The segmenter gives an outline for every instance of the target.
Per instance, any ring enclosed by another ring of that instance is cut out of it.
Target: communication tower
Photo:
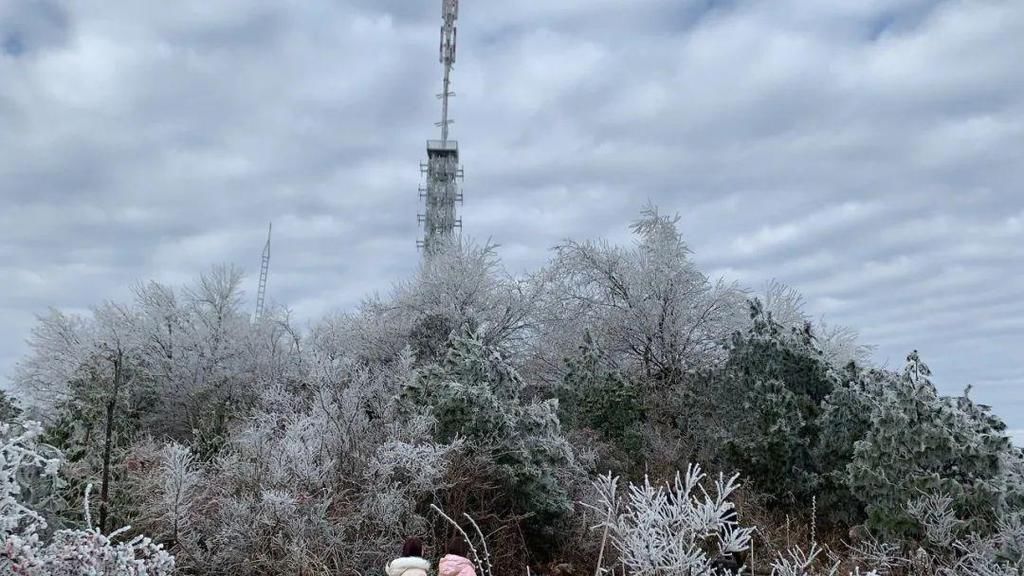
[[[458,141],[448,139],[449,127],[454,121],[449,118],[449,98],[455,96],[451,88],[451,72],[456,59],[458,0],[442,0],[442,23],[440,33],[440,61],[443,65],[443,77],[442,92],[436,96],[442,101],[442,117],[435,125],[441,128],[441,139],[427,141],[427,161],[420,164],[421,174],[425,175],[425,184],[420,186],[419,194],[425,201],[425,212],[418,215],[419,223],[423,225],[423,239],[416,242],[428,257],[434,253],[454,236],[456,228],[461,230],[462,223],[456,212],[456,204],[463,201],[461,186],[463,170],[459,163]]]

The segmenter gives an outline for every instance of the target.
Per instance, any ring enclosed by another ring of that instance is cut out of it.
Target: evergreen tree
[[[584,336],[578,357],[566,359],[567,371],[559,388],[560,412],[562,422],[572,426],[589,428],[599,432],[607,440],[624,441],[644,418],[644,410],[638,388],[619,371],[609,366],[606,356],[588,332]]]
[[[646,419],[643,398],[638,386],[609,365],[608,359],[587,331],[577,357],[566,359],[567,371],[557,391],[560,421],[568,428],[595,432],[600,440],[611,448],[603,461],[598,463],[603,473],[611,469],[617,474],[630,473],[644,457],[643,425]]]
[[[878,397],[887,380],[886,373],[875,370],[864,371],[851,362],[846,368],[833,391],[824,401],[819,419],[819,440],[814,451],[819,470],[818,487],[818,508],[824,520],[850,525],[858,524],[864,520],[864,505],[850,493],[847,481],[847,467],[853,460],[855,443],[865,437],[871,426],[871,416],[874,399]]]
[[[809,502],[816,489],[820,469],[815,456],[822,403],[835,388],[836,377],[815,346],[810,328],[784,330],[762,306],[757,299],[751,302],[752,327],[746,334],[734,334],[727,361],[721,373],[723,410],[728,433],[725,449],[727,460],[740,470],[778,505],[792,505]]]
[[[920,525],[906,510],[907,504],[925,495],[942,494],[953,498],[954,508],[960,518],[969,518],[973,529],[985,531],[992,527],[1005,489],[1002,479],[1004,457],[1013,450],[1000,422],[987,411],[965,397],[957,399],[941,398],[929,378],[931,371],[915,351],[908,356],[906,366],[901,375],[892,378],[876,400],[870,418],[872,424],[864,439],[856,443],[853,461],[848,468],[848,481],[851,492],[866,505],[869,528],[893,537],[920,536]]]
[[[13,422],[22,412],[15,399],[8,395],[6,391],[0,389],[0,424]]]
[[[562,434],[557,413],[558,401],[526,402],[521,395],[524,385],[516,370],[492,347],[485,345],[472,329],[464,327],[460,335],[453,339],[443,363],[423,369],[416,381],[405,389],[405,400],[413,404],[428,407],[436,421],[435,439],[444,444],[461,437],[493,465],[509,514],[525,516],[524,532],[532,548],[538,551],[551,550],[556,543],[562,521],[571,510],[571,500],[560,474],[574,466],[572,450]]]

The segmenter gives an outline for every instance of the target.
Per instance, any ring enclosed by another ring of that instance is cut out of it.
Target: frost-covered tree
[[[82,315],[53,311],[39,320],[15,375],[17,401],[27,412],[46,417],[45,439],[66,454],[61,486],[50,486],[38,471],[21,486],[19,505],[37,511],[53,528],[87,526],[74,512],[87,484],[98,485],[101,526],[130,523],[174,552],[183,572],[201,574],[357,574],[377,572],[398,541],[412,533],[437,546],[452,528],[431,511],[444,510],[460,522],[466,512],[501,543],[493,548],[498,573],[520,573],[524,563],[559,558],[589,568],[602,543],[587,530],[595,518],[571,504],[587,497],[590,471],[611,469],[626,479],[652,478],[606,500],[618,513],[603,521],[627,573],[706,573],[735,533],[734,513],[764,520],[757,537],[778,576],[839,573],[833,551],[815,556],[821,541],[848,536],[894,558],[860,567],[931,575],[1019,573],[1021,511],[1024,506],[1024,454],[1009,446],[1003,423],[967,397],[940,398],[917,360],[902,376],[873,369],[853,330],[812,322],[798,291],[773,281],[751,310],[743,289],[710,279],[695,265],[673,219],[651,207],[633,223],[631,245],[565,240],[550,263],[534,275],[512,276],[502,266],[495,245],[455,241],[387,295],[369,297],[353,310],[331,314],[300,330],[286,308],[274,308],[254,323],[243,303],[240,272],[230,267],[216,267],[186,287],[139,283],[128,302],[103,304]],[[689,477],[660,488],[658,482],[693,460],[716,470],[743,470],[746,485],[735,512]],[[56,549],[107,550],[116,547],[101,530],[67,533]],[[791,521],[819,519],[803,552],[787,554]],[[8,407],[0,394],[0,422]]]
[[[242,310],[239,271],[230,267],[218,267],[200,276],[195,285],[178,290],[154,282],[135,286],[133,302],[104,304],[83,317],[54,311],[40,319],[29,342],[31,352],[18,366],[14,383],[35,411],[48,415],[47,439],[67,453],[67,497],[75,503],[86,483],[99,485],[99,527],[105,530],[111,510],[131,515],[132,504],[118,482],[128,473],[123,464],[126,449],[142,434],[171,438],[194,445],[200,457],[209,457],[225,442],[230,422],[250,410],[259,386],[296,372],[297,335],[284,320],[275,319],[252,327]]]
[[[644,399],[638,386],[610,364],[606,356],[587,331],[584,336],[578,355],[566,360],[566,373],[556,391],[559,402],[559,414],[562,425],[570,429],[595,432],[598,441],[608,446],[607,455],[598,465],[606,472],[605,464],[621,474],[627,473],[643,460],[644,452],[643,426],[646,420]]]
[[[1004,458],[1013,449],[1002,425],[990,413],[965,397],[956,399],[940,397],[929,379],[930,371],[916,352],[908,355],[907,364],[900,376],[892,378],[874,401],[870,427],[864,439],[856,442],[853,461],[848,468],[849,490],[867,506],[869,526],[886,535],[903,536],[920,534],[920,525],[906,510],[907,503],[927,494],[946,494],[952,498],[954,510],[963,517],[970,518],[971,528],[985,532],[994,524],[1005,488],[1003,468]]]
[[[42,406],[48,406],[57,417],[53,421],[47,439],[68,452],[70,477],[74,480],[68,488],[79,495],[83,485],[95,481],[100,485],[98,529],[102,532],[107,530],[111,506],[113,477],[118,448],[126,444],[125,432],[132,427],[127,422],[135,416],[134,408],[146,391],[145,382],[138,376],[138,337],[135,327],[135,312],[129,307],[109,302],[94,309],[89,319],[70,317],[55,311],[42,319],[30,343],[32,354],[19,366],[15,383]],[[38,369],[52,352],[63,359],[57,372]]]
[[[444,345],[451,333],[468,324],[476,330],[482,340],[489,345],[521,347],[528,333],[535,288],[533,284],[514,278],[503,269],[494,244],[479,245],[472,241],[459,239],[428,259],[424,260],[416,276],[410,281],[399,286],[394,299],[397,310],[410,317],[418,344],[418,351],[440,358],[437,347]]]
[[[285,370],[294,356],[295,338],[286,319],[270,313],[265,322],[252,326],[242,306],[241,271],[230,266],[218,266],[203,274],[191,285],[178,290],[153,282],[135,287],[136,332],[139,339],[138,363],[142,374],[159,394],[159,410],[155,410],[145,425],[151,433],[195,443],[200,455],[207,456],[216,451],[222,443],[232,418],[244,414],[255,402],[255,390],[275,380],[268,372]]]
[[[819,438],[814,450],[819,470],[817,497],[821,519],[842,525],[856,525],[864,520],[864,505],[849,491],[847,466],[853,461],[855,444],[866,436],[872,425],[871,418],[875,399],[879,397],[889,380],[888,373],[877,370],[862,370],[851,362],[844,370],[837,372],[838,377],[833,390],[823,403],[820,416],[818,420]]]
[[[463,437],[469,446],[494,466],[507,514],[526,515],[526,536],[540,549],[551,546],[559,526],[572,508],[564,474],[575,470],[573,450],[561,432],[557,413],[558,401],[530,402],[523,397],[524,384],[518,373],[493,346],[487,346],[476,332],[467,327],[449,344],[449,351],[442,364],[423,368],[417,380],[406,387],[405,396],[409,406],[427,406],[431,416],[436,419],[435,438],[440,442],[449,442]]]
[[[0,423],[10,423],[16,419],[22,413],[22,409],[18,405],[17,401],[4,390],[0,390]]]
[[[367,297],[354,312],[332,314],[314,327],[311,338],[333,341],[332,350],[367,366],[376,366],[395,361],[406,347],[412,347],[418,363],[427,364],[444,358],[449,337],[464,325],[472,326],[488,344],[511,349],[523,347],[530,333],[531,312],[536,296],[536,285],[511,276],[504,270],[493,244],[480,245],[468,239],[454,242],[422,262],[414,277],[398,283],[391,294]]]
[[[28,421],[23,423],[0,423],[0,534],[5,542],[12,535],[32,532],[46,524],[42,514],[33,509],[30,494],[33,490],[33,484],[41,482],[55,482],[57,471],[60,465],[60,454],[45,446],[40,446],[38,440],[42,433],[42,427],[38,422]]]
[[[243,422],[236,422],[227,443],[207,463],[196,459],[186,447],[174,445],[154,449],[141,447],[136,452],[152,454],[137,465],[136,491],[150,495],[144,501],[144,527],[174,549],[185,569],[228,574],[239,573],[269,574],[320,571],[351,575],[379,569],[393,544],[410,533],[424,534],[430,526],[423,514],[433,497],[446,489],[448,468],[461,451],[461,442],[439,443],[429,440],[433,420],[418,414],[398,414],[398,388],[412,379],[412,352],[404,351],[392,364],[370,367],[348,355],[352,348],[334,348],[341,342],[328,336],[337,325],[337,318],[327,326],[319,326],[305,351],[301,386],[284,377],[261,392],[256,410]]]
[[[571,356],[584,330],[590,330],[614,360],[634,369],[651,383],[674,384],[685,371],[721,360],[721,345],[734,330],[743,323],[743,294],[735,285],[712,281],[699,270],[690,258],[690,253],[677,228],[678,219],[662,215],[653,207],[648,207],[630,227],[638,241],[632,249],[614,246],[606,242],[580,242],[569,240],[556,247],[556,258],[537,278],[547,284],[538,310],[538,327],[543,343],[536,353],[549,366],[560,368],[562,359]]]
[[[834,368],[841,369],[851,364],[862,366],[870,364],[870,358],[874,347],[860,343],[857,331],[847,326],[833,325],[822,320],[816,325],[815,334],[815,341],[822,354],[825,361]]]
[[[343,548],[332,551],[342,536],[327,514],[332,504],[331,494],[352,482],[345,476],[356,475],[362,466],[358,451],[368,426],[362,405],[361,390],[355,386],[337,393],[327,389],[317,390],[312,400],[295,395],[278,386],[265,392],[262,401],[264,406],[236,433],[214,461],[208,473],[211,485],[220,489],[199,497],[214,500],[217,513],[198,523],[206,545],[184,560],[192,564],[209,564],[230,572],[250,566],[259,573],[300,571],[304,563],[313,559],[336,566],[342,562]]]
[[[770,315],[772,319],[783,331],[802,330],[812,321],[806,310],[806,301],[802,294],[794,288],[776,280],[772,280],[766,284],[761,302],[765,315]]]
[[[30,355],[19,363],[15,376],[15,387],[28,400],[30,414],[46,414],[46,440],[64,451],[66,457],[64,497],[72,504],[68,511],[81,510],[80,499],[86,485],[92,483],[100,485],[99,512],[99,527],[106,530],[112,502],[119,496],[116,479],[121,450],[129,444],[140,415],[140,407],[154,404],[144,380],[138,376],[137,334],[134,329],[134,313],[130,308],[112,303],[107,303],[94,309],[89,317],[72,316],[55,311],[41,318],[30,339]],[[57,369],[46,369],[47,359],[55,356]]]
[[[734,334],[727,360],[719,375],[718,395],[727,460],[735,466],[777,505],[807,504],[814,493],[821,470],[814,451],[819,439],[819,419],[822,403],[835,387],[836,379],[831,369],[823,360],[806,328],[784,328],[765,310],[757,299],[751,303],[752,326],[748,332]]]
[[[169,550],[193,553],[198,545],[198,533],[196,528],[201,522],[204,485],[209,481],[192,451],[189,447],[174,443],[159,445],[151,441],[144,441],[133,447],[132,454],[136,499],[142,503],[140,517],[136,519],[136,524],[146,528],[156,541],[164,543]]]
[[[794,288],[773,279],[766,286],[763,296],[763,310],[785,331],[804,331],[810,336],[825,361],[835,368],[840,369],[852,362],[862,364],[869,359],[872,348],[858,342],[858,333],[850,327],[826,323],[823,319],[813,322],[806,310],[806,302],[802,294]]]
[[[855,549],[854,554],[861,563],[873,564],[882,573],[901,573],[944,576],[1018,576],[1024,573],[1024,522],[1017,512],[999,520],[988,533],[983,534],[970,531],[970,522],[956,515],[954,498],[940,493],[921,495],[906,504],[905,511],[919,525],[920,539],[894,544],[871,543],[865,548]]]
[[[67,314],[52,308],[47,314],[38,317],[28,339],[30,354],[20,360],[16,367],[13,381],[21,399],[42,414],[52,414],[56,406],[69,396],[68,387],[76,378],[89,358],[92,330],[85,318],[74,314]]]

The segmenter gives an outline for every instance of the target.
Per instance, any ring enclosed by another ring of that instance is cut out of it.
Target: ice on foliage
[[[457,439],[449,444],[422,443],[416,444],[403,441],[389,441],[378,448],[369,462],[364,474],[368,481],[386,484],[399,483],[404,487],[415,492],[427,492],[440,488],[443,476],[447,471],[451,456],[463,448],[464,443]]]
[[[954,498],[941,494],[928,494],[907,502],[906,510],[920,525],[924,538],[919,541],[885,542],[871,539],[851,549],[853,559],[862,564],[873,567],[881,574],[899,574],[903,573],[942,576],[1019,576],[1024,573],[1024,523],[1019,513],[1006,514],[995,523],[995,529],[987,534],[967,531],[968,523],[959,518],[953,508]]]
[[[125,542],[114,542],[115,538],[130,528],[126,527],[107,535],[89,525],[86,529],[60,529],[47,540],[42,537],[46,524],[41,515],[25,506],[18,499],[21,490],[20,476],[30,469],[41,469],[45,476],[56,476],[60,460],[43,456],[37,443],[42,430],[37,422],[27,422],[20,432],[7,424],[0,424],[0,536],[4,546],[0,553],[0,567],[15,575],[32,576],[159,576],[172,574],[175,560],[164,549],[149,538],[139,535]],[[86,490],[86,519],[90,524],[88,502],[90,486]]]
[[[278,383],[261,391],[258,408],[238,426],[212,462],[198,468],[189,454],[172,445],[163,450],[155,477],[146,484],[155,487],[145,507],[156,513],[152,523],[166,536],[172,532],[171,522],[181,513],[179,539],[189,541],[177,555],[182,568],[235,573],[298,573],[316,567],[345,565],[354,572],[383,563],[393,544],[411,533],[422,533],[429,524],[422,515],[422,501],[443,487],[450,463],[461,449],[461,441],[440,444],[429,440],[435,421],[421,413],[398,414],[396,401],[397,387],[411,378],[411,358],[402,352],[389,364],[368,366],[337,355],[328,348],[338,343],[326,337],[310,347],[309,379],[300,388]]]
[[[935,546],[950,547],[955,540],[959,531],[964,528],[965,523],[958,519],[953,509],[954,499],[944,494],[938,493],[923,496],[910,502],[906,507],[908,514],[917,521],[924,529],[925,535],[929,542]]]
[[[708,446],[752,432],[743,452],[769,463],[789,463],[786,453],[818,458],[828,473],[808,480],[806,493],[835,491],[858,519],[866,503],[877,512],[894,513],[924,537],[911,559],[902,544],[874,544],[872,568],[926,566],[952,574],[1017,574],[1024,545],[1019,512],[1024,501],[1024,465],[1019,451],[1011,452],[993,416],[967,399],[940,398],[919,371],[860,383],[856,374],[834,369],[865,356],[852,331],[821,326],[811,331],[799,293],[778,283],[770,285],[763,304],[786,338],[808,339],[807,351],[831,366],[828,376],[858,380],[799,409],[780,376],[742,387],[752,395],[723,394],[704,378],[737,354],[722,345],[730,334],[750,328],[745,291],[710,279],[695,266],[674,220],[650,208],[634,224],[635,246],[566,241],[549,268],[522,280],[504,272],[493,246],[461,242],[431,260],[388,298],[370,298],[355,313],[331,315],[304,333],[291,326],[285,313],[274,312],[253,325],[241,307],[238,271],[222,267],[182,291],[154,283],[137,287],[132,305],[102,305],[85,318],[54,312],[40,321],[31,338],[32,354],[19,364],[16,383],[43,406],[70,394],[105,398],[112,349],[123,354],[130,371],[126,395],[144,404],[135,387],[148,387],[159,402],[132,431],[177,441],[159,449],[135,445],[127,461],[145,460],[145,473],[130,471],[136,492],[148,495],[135,523],[173,548],[186,571],[198,567],[217,573],[359,572],[378,565],[397,539],[426,529],[425,503],[448,497],[443,491],[477,481],[504,500],[485,511],[525,526],[534,521],[567,548],[563,520],[581,483],[588,483],[579,456],[594,448],[585,442],[569,443],[546,385],[561,380],[564,364],[587,329],[608,349],[608,364],[637,386],[640,407],[683,404],[671,396],[687,388],[713,398],[699,407],[717,419],[735,409],[737,417],[721,428],[671,412],[672,425],[630,409],[606,419],[616,433],[637,422],[644,442],[674,444],[684,421],[694,443]],[[703,491],[698,468],[668,486],[630,485],[620,497],[612,477],[602,481],[612,541],[633,573],[706,573],[718,555],[740,551],[749,543],[749,529],[737,526],[727,498],[735,480],[720,479],[710,495]],[[18,442],[5,445],[0,468],[5,491],[0,525],[7,540],[42,559],[50,545],[113,561],[111,550],[130,545],[141,558],[150,549],[146,539],[118,545],[94,531],[65,532],[42,542],[42,518],[19,498],[19,472],[30,467],[54,476],[58,461],[19,449]],[[777,558],[777,576],[829,573],[830,563],[813,549]],[[785,488],[815,467],[784,465],[748,478],[756,484]],[[635,451],[654,470],[683,456],[655,450]],[[798,435],[802,424],[823,430],[817,437]],[[976,535],[951,512],[986,529]],[[643,397],[657,386],[669,397]],[[418,401],[395,399],[411,391]]]
[[[753,529],[740,527],[736,521],[734,507],[729,498],[737,488],[737,478],[720,476],[715,480],[713,491],[709,493],[701,486],[706,477],[698,465],[691,465],[684,476],[677,473],[673,484],[655,487],[648,478],[641,484],[628,483],[625,495],[619,495],[619,481],[609,474],[595,483],[599,501],[593,508],[607,520],[598,527],[607,528],[610,540],[619,554],[620,560],[631,574],[638,576],[659,576],[665,574],[687,574],[698,576],[717,574],[716,560],[725,555],[744,551],[749,548]]]
[[[957,508],[971,511],[971,528],[984,532],[989,528],[990,520],[1004,509],[1007,493],[1016,490],[1006,468],[1006,458],[1015,453],[1003,431],[1004,425],[986,409],[973,403],[966,395],[958,398],[940,397],[928,378],[930,371],[915,352],[908,357],[908,363],[901,376],[890,379],[870,401],[873,405],[869,428],[864,438],[856,443],[854,458],[848,469],[848,483],[852,493],[866,505],[870,527],[898,537],[916,523],[905,507],[906,503],[922,496],[943,494],[950,497]]]
[[[45,526],[45,522],[41,515],[23,504],[18,498],[21,493],[25,474],[32,469],[42,469],[43,475],[51,478],[56,476],[60,463],[60,459],[41,455],[37,449],[37,441],[42,432],[42,426],[36,422],[26,422],[22,430],[18,430],[15,425],[0,423],[0,437],[3,443],[0,449],[0,536],[6,538],[23,532],[30,534]]]
[[[536,328],[543,336],[543,346],[536,354],[549,366],[560,366],[563,358],[571,356],[583,330],[590,330],[604,345],[614,361],[625,366],[638,366],[648,373],[675,374],[679,371],[709,365],[722,358],[722,343],[727,336],[747,323],[744,304],[746,296],[736,285],[710,279],[697,268],[677,227],[678,219],[662,215],[653,207],[648,207],[631,227],[637,241],[633,248],[614,246],[602,241],[588,242],[567,241],[556,248],[556,259],[537,276],[547,287],[536,304]]]
[[[858,333],[850,327],[828,324],[821,318],[812,332],[816,348],[821,352],[822,357],[831,367],[842,368],[851,362],[862,363],[869,359],[872,348],[858,343]],[[793,331],[802,332],[810,326],[814,326],[812,319],[806,312],[806,302],[803,296],[794,288],[773,279],[766,286],[763,297],[764,310],[771,315],[771,318],[787,332]]]
[[[437,422],[433,435],[438,441],[447,442],[463,437],[497,470],[494,478],[507,494],[512,495],[516,512],[526,515],[529,519],[524,525],[528,536],[552,530],[571,508],[571,501],[561,475],[576,470],[572,448],[562,433],[557,415],[557,401],[527,401],[522,398],[524,383],[515,367],[493,346],[487,345],[480,334],[467,326],[449,345],[449,350],[442,364],[422,369],[419,378],[403,392],[407,405],[424,406]]]

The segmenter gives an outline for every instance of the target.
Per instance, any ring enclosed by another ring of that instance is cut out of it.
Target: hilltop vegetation
[[[405,535],[418,534],[439,552],[452,528],[431,506],[459,520],[471,515],[487,538],[495,575],[556,569],[591,575],[598,564],[631,574],[706,574],[735,562],[782,575],[877,570],[879,574],[1019,574],[1024,550],[1024,455],[1009,442],[1003,422],[969,398],[938,395],[924,359],[911,350],[901,372],[876,368],[852,331],[811,323],[797,291],[772,283],[763,295],[708,277],[695,266],[673,220],[650,208],[632,226],[635,245],[569,241],[557,247],[548,265],[523,278],[505,273],[494,247],[467,242],[450,246],[386,296],[368,298],[354,312],[334,313],[302,329],[282,307],[251,323],[240,292],[241,274],[231,267],[217,267],[186,288],[140,283],[129,302],[99,304],[85,317],[54,311],[40,318],[15,378],[20,411],[0,398],[0,416],[9,422],[42,419],[41,436],[18,436],[21,423],[4,432],[6,446],[59,451],[60,479],[29,472],[44,461],[4,462],[4,539],[25,530],[23,504],[40,513],[42,547],[52,530],[89,528],[81,513],[86,485],[93,484],[92,509],[101,533],[130,524],[130,534],[146,534],[173,554],[179,573],[210,575],[378,573]]]

